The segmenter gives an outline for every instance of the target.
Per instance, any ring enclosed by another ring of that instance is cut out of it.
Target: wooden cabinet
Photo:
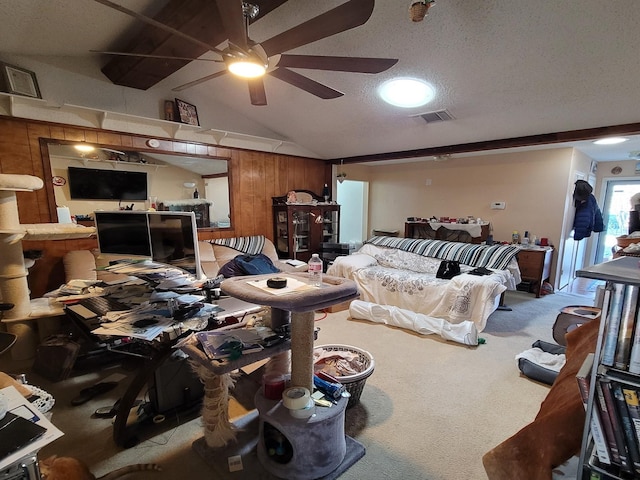
[[[287,196],[273,197],[274,235],[276,250],[280,258],[291,258],[306,262],[310,259],[313,253],[321,253],[321,243],[339,243],[339,225],[340,205],[324,203],[322,198],[310,192],[303,191],[311,196],[311,202],[287,203]]]
[[[527,290],[536,293],[536,297],[540,297],[541,284],[549,279],[553,254],[553,248],[547,247],[541,247],[539,248],[522,249],[518,254],[517,257],[523,285],[528,286]]]

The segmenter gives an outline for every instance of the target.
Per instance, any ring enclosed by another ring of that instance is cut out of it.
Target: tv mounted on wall
[[[194,212],[146,211],[123,211],[94,211],[94,216],[100,254],[112,254],[148,257],[158,262],[173,265],[184,269],[195,275],[198,279],[204,278],[200,263],[196,222]]]
[[[148,199],[147,173],[118,170],[95,169],[76,167],[68,167],[68,180],[71,199],[84,200],[144,200]]]

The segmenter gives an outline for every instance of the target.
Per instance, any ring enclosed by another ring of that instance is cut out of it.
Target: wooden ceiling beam
[[[534,135],[453,145],[426,148],[339,158],[328,160],[333,164],[350,164],[407,159],[412,158],[469,153],[503,149],[525,147],[590,140],[608,136],[629,135],[640,135],[640,123],[619,125]]]

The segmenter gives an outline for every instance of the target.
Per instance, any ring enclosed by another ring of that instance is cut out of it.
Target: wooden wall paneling
[[[267,188],[266,164],[272,162],[272,154],[257,152],[251,152],[249,156],[251,160],[251,168],[253,172],[252,184],[254,212],[253,219],[253,232],[260,232],[268,238],[271,238],[271,203],[270,198],[267,198],[267,191],[271,189]]]
[[[32,165],[29,148],[29,138],[25,122],[12,122],[3,120],[0,124],[0,165],[3,173],[9,173],[32,174]]]
[[[285,195],[288,191],[288,166],[289,158],[282,156],[277,156],[274,160],[274,178],[275,176],[274,186],[275,190],[273,196],[280,196]]]
[[[247,155],[239,155],[238,167],[239,179],[239,186],[238,190],[232,193],[237,202],[236,209],[237,217],[231,220],[235,225],[236,234],[239,236],[244,236],[253,234],[252,222],[254,214],[259,212],[254,212],[252,182],[253,173],[251,170],[251,162]]]
[[[68,126],[64,128],[64,139],[69,141],[80,142],[86,141],[85,136],[86,130],[79,127],[70,127]]]

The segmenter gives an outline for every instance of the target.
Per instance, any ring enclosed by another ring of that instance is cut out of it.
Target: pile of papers
[[[202,329],[206,326],[209,317],[215,313],[216,307],[209,304],[203,304],[205,296],[187,294],[181,295],[174,292],[155,292],[152,296],[154,300],[125,311],[108,312],[102,319],[103,323],[91,332],[96,335],[121,336],[135,338],[149,341],[154,339],[165,331],[175,329],[177,335],[181,334],[183,327],[180,322],[174,319],[174,314],[177,309],[196,304],[194,313],[189,317],[196,320],[201,319],[198,323],[202,323]],[[163,299],[158,301],[159,296]]]

